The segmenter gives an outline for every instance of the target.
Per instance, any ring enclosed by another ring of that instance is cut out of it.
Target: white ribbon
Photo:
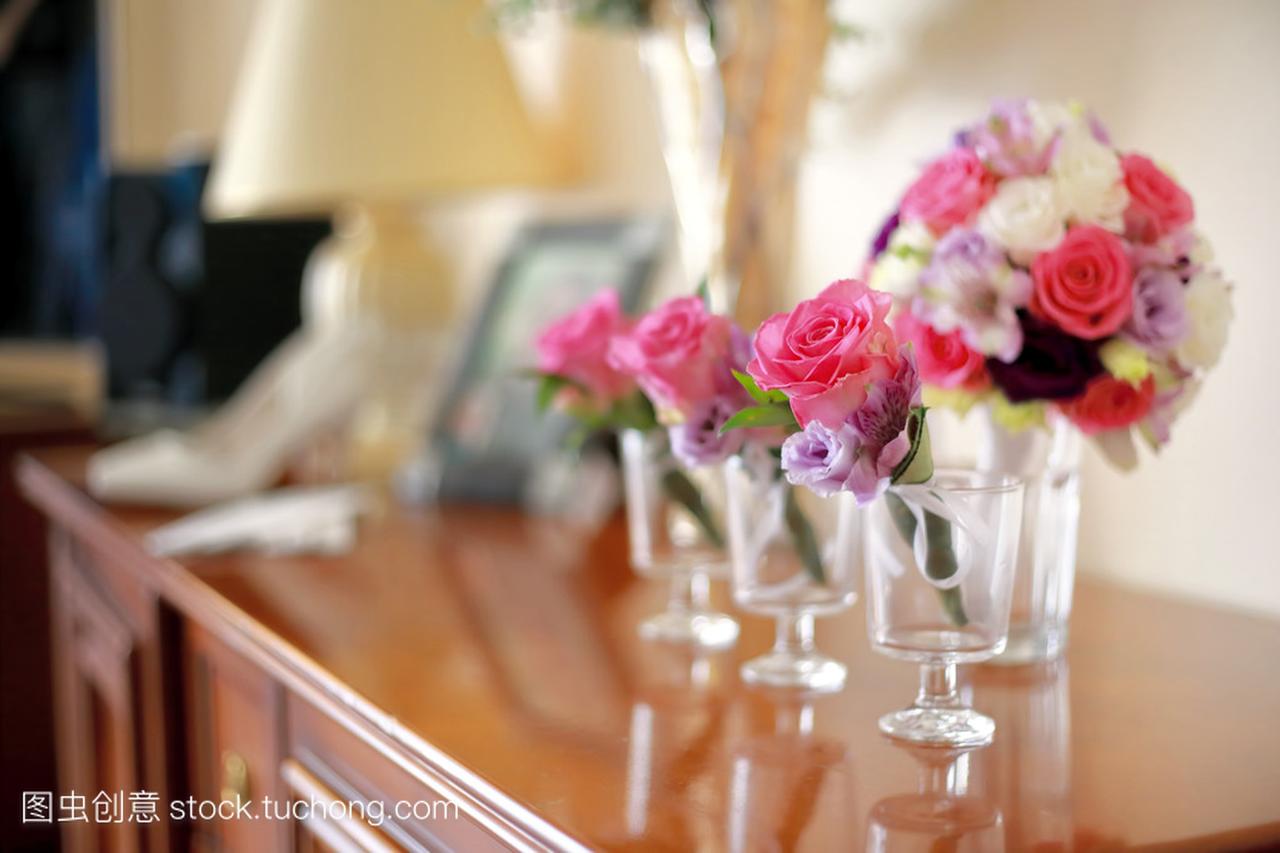
[[[964,498],[924,484],[896,486],[894,490],[912,512],[916,525],[911,546],[917,569],[926,582],[938,589],[950,589],[960,585],[973,566],[973,552],[984,553],[990,541],[992,531],[984,518],[970,507]],[[956,561],[956,571],[946,578],[932,578],[925,571],[929,546],[924,515],[925,511],[937,516],[963,531],[969,542],[968,547],[957,548],[955,537],[951,539]]]

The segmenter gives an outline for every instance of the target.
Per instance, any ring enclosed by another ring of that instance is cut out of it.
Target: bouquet
[[[580,435],[599,430],[667,430],[672,454],[685,470],[717,464],[740,450],[746,437],[743,433],[721,434],[721,427],[750,398],[733,376],[750,359],[750,341],[729,318],[710,313],[705,294],[674,298],[637,319],[623,315],[617,291],[606,290],[545,329],[536,341],[539,406],[561,409],[580,421]],[[695,519],[709,543],[721,548],[725,540],[695,483],[677,466],[664,473],[661,487]]]
[[[1135,464],[1134,432],[1156,450],[1169,440],[1172,422],[1191,400],[1203,373],[1219,360],[1232,314],[1230,287],[1213,264],[1208,242],[1195,230],[1193,199],[1167,172],[1143,154],[1119,152],[1098,120],[1077,106],[1022,100],[997,102],[984,120],[959,132],[950,151],[930,163],[911,186],[873,244],[869,272],[871,286],[892,293],[900,309],[893,324],[900,337],[914,343],[929,402],[964,410],[978,401],[987,403],[997,424],[1012,430],[1043,423],[1050,411],[1066,417],[1123,468]]]
[[[921,382],[912,343],[902,343],[887,320],[893,303],[890,295],[874,291],[858,280],[840,280],[829,285],[820,294],[766,320],[754,334],[754,354],[745,371],[734,374],[753,401],[726,421],[724,433],[745,427],[770,427],[788,434],[777,453],[779,473],[791,483],[825,496],[847,491],[861,507],[883,496],[901,536],[908,542],[920,541],[927,556],[923,565],[954,625],[968,623],[958,587],[943,587],[959,570],[951,544],[953,516],[941,502],[917,515],[898,495],[886,492],[890,484],[923,484],[932,477],[933,469]],[[789,504],[784,517],[799,557],[816,580],[822,582],[822,563],[799,507]]]
[[[673,453],[688,468],[718,463],[742,448],[743,435],[722,435],[719,430],[749,397],[733,376],[750,359],[750,341],[730,319],[709,312],[704,294],[674,298],[636,320],[622,315],[617,291],[605,290],[575,311],[550,325],[537,339],[537,370],[541,383],[538,399],[543,408],[552,405],[573,415],[588,429],[668,429]]]
[[[816,297],[802,302],[790,312],[775,314],[761,325],[754,339],[755,355],[737,378],[754,403],[739,411],[724,424],[726,433],[740,427],[782,427],[788,434],[779,451],[780,470],[792,484],[805,486],[822,496],[849,491],[861,506],[879,497],[892,482],[924,482],[933,472],[927,451],[927,434],[920,382],[912,346],[901,346],[887,321],[892,299],[853,279],[833,282]]]

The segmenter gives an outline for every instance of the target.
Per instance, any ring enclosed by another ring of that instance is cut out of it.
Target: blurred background
[[[471,329],[479,317],[499,326],[520,310],[571,305],[585,291],[570,284],[533,300],[505,296],[535,280],[569,280],[588,267],[594,279],[637,280],[636,301],[688,286],[676,256],[663,139],[633,33],[618,27],[580,27],[538,14],[509,23],[482,4],[448,0],[387,0],[349,5],[258,0],[9,0],[0,7],[0,382],[6,402],[67,405],[108,438],[190,423],[228,397],[301,322],[321,327],[361,308],[339,303],[337,279],[362,276],[415,240],[431,250],[405,263],[429,277],[447,267],[450,287],[412,289],[383,276],[373,291],[385,316],[426,317],[434,328]],[[1090,457],[1086,467],[1080,570],[1171,593],[1280,615],[1280,582],[1268,535],[1280,462],[1271,440],[1280,410],[1269,366],[1268,317],[1280,311],[1271,253],[1280,212],[1280,173],[1273,153],[1280,134],[1280,5],[1268,0],[1087,0],[1075,3],[930,0],[888,3],[844,0],[798,166],[795,237],[785,281],[786,299],[800,298],[860,270],[870,236],[918,168],[997,95],[1080,100],[1102,116],[1118,145],[1145,151],[1170,168],[1195,196],[1198,221],[1235,286],[1236,316],[1226,353],[1164,452],[1126,476]],[[458,377],[496,382],[490,347],[459,332],[440,352],[401,351],[396,371],[438,374],[425,423],[445,408],[461,430],[494,414],[484,393],[459,401]],[[450,19],[486,45],[465,49],[432,22]],[[404,16],[427,15],[417,40],[395,37]],[[389,385],[386,405],[365,424],[376,433],[396,403]]]

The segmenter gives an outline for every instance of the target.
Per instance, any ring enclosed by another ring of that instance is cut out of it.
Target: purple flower
[[[1046,140],[1038,128],[1025,99],[998,99],[993,104],[991,112],[985,121],[967,130],[962,137],[988,167],[1003,175],[1012,176],[1043,174],[1047,169],[1053,153],[1053,139]]]
[[[847,424],[836,430],[831,430],[815,419],[809,422],[805,429],[788,437],[781,447],[781,463],[788,481],[793,484],[807,487],[819,495],[828,496],[844,489],[846,480],[852,472],[859,441],[857,433]]]
[[[900,213],[896,210],[891,216],[887,218],[878,231],[873,241],[871,251],[871,257],[873,261],[887,250],[892,234],[898,227],[900,223]]]
[[[745,432],[739,429],[720,435],[720,429],[729,418],[744,406],[743,400],[737,395],[721,395],[706,401],[698,402],[684,422],[667,428],[673,456],[684,466],[691,468],[720,463],[742,448],[745,438]]]
[[[1026,305],[1032,293],[1032,279],[1023,271],[1010,267],[1002,250],[976,230],[958,228],[952,230],[938,243],[929,266],[920,276],[921,289],[912,309],[920,318],[943,334],[959,328],[967,346],[979,352],[1006,360],[1014,359],[1022,346],[1022,333],[1016,310]]]
[[[922,390],[912,348],[904,347],[901,367],[895,377],[874,382],[863,404],[850,415],[849,422],[859,437],[860,443],[851,475],[846,482],[846,488],[854,493],[859,503],[864,504],[878,497],[889,484],[894,471],[909,452],[911,444],[907,429],[911,409],[920,405]]]
[[[789,437],[782,446],[782,466],[790,483],[807,487],[823,496],[840,491],[852,492],[860,506],[877,499],[889,485],[894,471],[911,449],[907,426],[911,408],[920,405],[921,386],[912,351],[906,347],[900,368],[894,377],[873,382],[863,403],[838,430],[831,430],[815,420],[810,422],[803,431]]]
[[[1149,267],[1140,270],[1134,281],[1134,294],[1133,313],[1126,327],[1128,334],[1136,341],[1154,350],[1161,351],[1171,350],[1186,336],[1188,319],[1185,304],[1184,286],[1180,276],[1169,270]]]
[[[920,405],[922,390],[915,362],[914,351],[910,346],[906,346],[900,351],[903,356],[900,367],[894,377],[873,382],[863,403],[850,416],[848,422],[858,433],[864,445],[876,448],[883,448],[902,436],[905,431],[910,412],[913,407]]]
[[[1103,368],[1097,353],[1099,343],[1076,338],[1047,323],[1041,321],[1022,311],[1019,316],[1024,344],[1016,359],[1007,363],[995,358],[987,359],[986,365],[993,382],[1011,402],[1017,403],[1038,400],[1066,399],[1081,394],[1090,379],[1102,372]]]

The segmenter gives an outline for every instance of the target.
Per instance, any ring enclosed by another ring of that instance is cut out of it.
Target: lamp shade
[[[525,109],[481,0],[263,0],[242,67],[205,202],[207,214],[216,217],[318,213],[352,201],[404,201],[494,187],[546,183],[557,173]]]

